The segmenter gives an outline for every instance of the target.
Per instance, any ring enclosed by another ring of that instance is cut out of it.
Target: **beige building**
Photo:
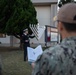
[[[57,4],[58,0],[32,0],[32,1],[34,4],[35,8],[37,12],[37,17],[39,24],[40,25],[46,26],[44,25],[52,26],[56,26],[55,22],[53,21],[53,17],[57,15]],[[38,43],[45,43],[45,32],[44,32],[40,40],[38,41],[34,39],[31,40],[31,42]]]
[[[39,25],[41,25],[46,26],[44,25],[55,26],[56,25],[54,21],[53,23],[53,17],[56,16],[57,12],[57,4],[58,0],[32,0],[33,3],[37,12],[37,20],[38,18]],[[3,44],[8,44],[13,43],[14,45],[20,42],[19,41],[17,38],[11,36],[7,36],[3,38],[0,38],[0,42]],[[45,32],[44,32],[40,40],[36,40],[36,38],[30,40],[32,41],[29,42],[33,43],[31,42],[36,43],[43,43],[41,44],[45,43]]]

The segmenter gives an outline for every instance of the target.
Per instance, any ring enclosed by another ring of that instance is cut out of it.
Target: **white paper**
[[[36,61],[38,56],[42,54],[43,52],[41,45],[38,46],[34,49],[30,47],[27,47],[28,59],[29,62],[34,61]]]
[[[58,34],[57,33],[53,33],[52,31],[51,36],[51,41],[57,41],[58,39],[57,38]]]

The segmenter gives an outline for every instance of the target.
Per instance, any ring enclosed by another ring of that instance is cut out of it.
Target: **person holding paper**
[[[28,29],[24,29],[23,31],[22,40],[24,52],[24,61],[28,60],[27,59],[27,47],[30,47],[30,43],[29,38],[34,38],[36,36],[32,36],[28,35]]]
[[[27,47],[28,59],[29,64],[32,66],[33,69],[35,65],[35,61],[36,61],[38,56],[42,54],[43,52],[41,45],[39,45],[35,48]]]
[[[35,63],[35,65],[34,69],[32,73],[32,75],[76,75],[76,3],[70,3],[63,5],[60,9],[57,16],[57,21],[59,33],[61,34],[62,38],[62,39],[61,43],[53,47],[51,47],[44,51],[42,55],[40,55]]]

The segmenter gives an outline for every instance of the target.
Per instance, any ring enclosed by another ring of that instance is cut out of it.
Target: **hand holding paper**
[[[28,56],[28,61],[31,62],[32,61],[36,61],[38,56],[42,54],[43,52],[41,45],[38,46],[34,49],[30,47],[27,48]]]

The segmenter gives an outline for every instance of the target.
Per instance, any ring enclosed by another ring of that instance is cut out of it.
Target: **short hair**
[[[68,32],[76,32],[76,24],[74,23],[70,23],[62,22],[63,25]]]

